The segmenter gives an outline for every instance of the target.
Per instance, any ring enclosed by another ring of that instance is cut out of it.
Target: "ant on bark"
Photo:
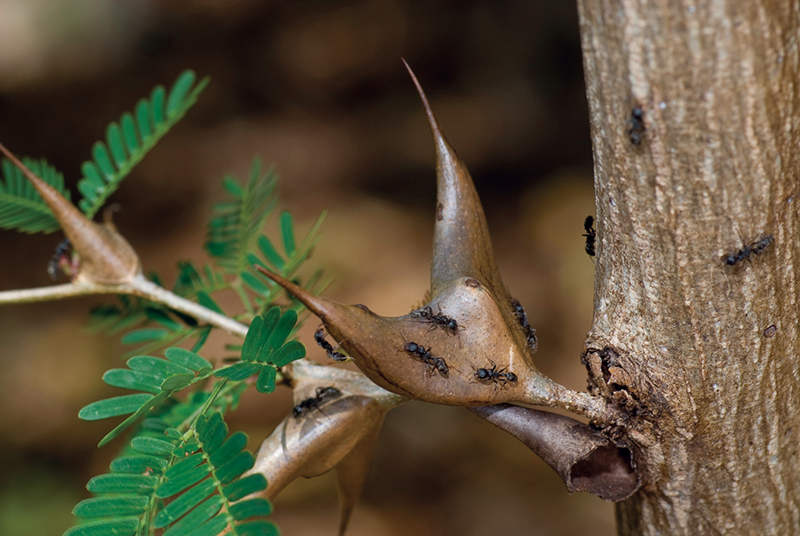
[[[411,312],[410,315],[413,318],[420,318],[432,324],[431,329],[433,329],[437,326],[441,327],[448,333],[452,335],[457,335],[459,328],[458,324],[456,320],[440,313],[435,315],[430,305],[427,305],[422,308]]]
[[[449,368],[443,358],[430,355],[430,347],[426,349],[425,347],[414,342],[409,342],[404,345],[403,349],[408,353],[419,358],[424,363],[429,366],[429,376],[432,374],[433,370],[437,370],[442,376],[447,377],[449,373]]]
[[[325,339],[326,335],[324,325],[320,325],[313,336],[315,340],[320,347],[324,349],[329,358],[339,362],[346,361],[349,357],[339,352],[334,350],[333,346]]]
[[[637,146],[641,144],[646,130],[643,120],[644,111],[638,104],[632,110],[630,118],[627,123],[629,127],[626,132],[632,144]]]
[[[595,256],[596,252],[595,248],[596,232],[593,226],[594,218],[590,215],[585,219],[584,226],[586,233],[581,236],[586,237],[585,252],[590,256]]]
[[[485,381],[490,381],[496,386],[499,382],[503,386],[505,386],[507,382],[516,382],[518,378],[513,372],[506,372],[507,366],[497,371],[497,366],[491,359],[492,367],[491,369],[483,368],[478,368],[476,371],[475,376],[478,380]]]
[[[318,409],[319,405],[327,398],[328,399],[335,398],[341,396],[341,391],[335,387],[331,386],[332,387],[317,387],[315,396],[302,401],[293,408],[292,413],[296,420],[313,409]]]
[[[724,265],[733,266],[744,260],[748,259],[752,256],[758,256],[768,247],[772,244],[773,240],[772,235],[767,235],[759,240],[750,244],[745,244],[743,248],[738,251],[730,253],[724,256],[723,259]]]

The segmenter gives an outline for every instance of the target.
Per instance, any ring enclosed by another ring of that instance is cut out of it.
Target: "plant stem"
[[[155,284],[139,274],[129,282],[118,284],[105,284],[89,282],[81,280],[68,284],[30,289],[24,289],[0,292],[0,305],[51,301],[92,294],[123,294],[139,296],[164,305],[193,317],[200,322],[210,324],[228,333],[244,338],[248,330],[247,326],[232,319],[175,294]]]
[[[191,316],[199,321],[211,324],[228,333],[244,338],[248,330],[247,326],[232,319],[175,294],[138,275],[132,282],[128,293],[149,299]]]

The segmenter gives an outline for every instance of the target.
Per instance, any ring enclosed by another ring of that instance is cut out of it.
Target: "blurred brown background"
[[[141,163],[111,200],[123,206],[115,222],[141,255],[146,270],[158,270],[171,284],[177,259],[204,260],[202,246],[210,205],[221,196],[219,181],[226,172],[243,178],[256,154],[279,169],[282,207],[292,211],[303,233],[322,209],[329,210],[321,241],[309,265],[324,267],[336,279],[325,295],[347,303],[365,303],[381,315],[404,315],[427,289],[435,195],[433,146],[419,100],[399,58],[405,57],[416,72],[449,139],[470,168],[485,207],[504,281],[525,306],[541,341],[536,364],[558,382],[583,391],[586,377],[578,358],[591,318],[593,265],[583,251],[582,221],[594,208],[591,178],[591,155],[575,5],[571,2],[464,0],[458,2],[395,0],[312,1],[246,0],[3,0],[0,4],[0,140],[18,154],[49,158],[73,189],[93,143],[105,135],[105,127],[160,82],[168,86],[186,67],[213,78],[196,107]],[[569,496],[557,476],[520,443],[462,409],[411,402],[388,414],[372,473],[351,524],[350,535],[552,535],[613,533],[613,507],[587,494]],[[0,308],[0,535],[58,535],[71,524],[71,506],[86,496],[83,486],[91,476],[105,471],[115,449],[94,447],[111,424],[79,422],[77,411],[87,403],[114,393],[99,380],[105,369],[121,366],[119,339],[86,331],[87,310],[111,297]],[[286,535],[335,535],[339,510],[332,476],[290,485],[277,501],[275,518]],[[45,267],[61,234],[31,236],[0,231],[0,290],[50,285]],[[267,398],[253,394],[231,418],[233,427],[249,432],[254,449],[291,407],[289,392],[284,390]],[[322,361],[324,355],[312,342],[313,320],[302,330],[311,358]]]

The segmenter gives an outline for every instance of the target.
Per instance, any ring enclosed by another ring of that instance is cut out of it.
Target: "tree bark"
[[[578,0],[593,145],[598,228],[593,327],[586,341],[585,356],[592,390],[606,397],[620,410],[620,417],[605,431],[630,446],[643,481],[642,490],[616,507],[620,534],[800,534],[800,344],[798,292],[800,281],[800,164],[800,96],[800,2],[793,0],[729,0],[652,2],[645,0]]]

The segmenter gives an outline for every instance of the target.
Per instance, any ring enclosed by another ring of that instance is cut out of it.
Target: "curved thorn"
[[[471,277],[480,281],[492,291],[498,299],[510,304],[510,297],[502,281],[495,261],[489,232],[482,206],[469,172],[445,137],[434,115],[424,91],[408,64],[404,61],[422,101],[434,141],[436,156],[437,186],[437,215],[435,223],[433,255],[431,270],[431,293],[434,298],[456,278]]]
[[[382,417],[374,423],[348,454],[336,465],[337,486],[340,499],[340,515],[339,536],[344,536],[351,516],[361,494],[371,466],[377,440],[383,421]]]
[[[407,70],[417,90],[420,97],[432,132],[434,136],[435,141],[439,142],[440,138],[445,144],[447,142],[443,135],[424,91],[416,76],[404,58],[401,59]]]

